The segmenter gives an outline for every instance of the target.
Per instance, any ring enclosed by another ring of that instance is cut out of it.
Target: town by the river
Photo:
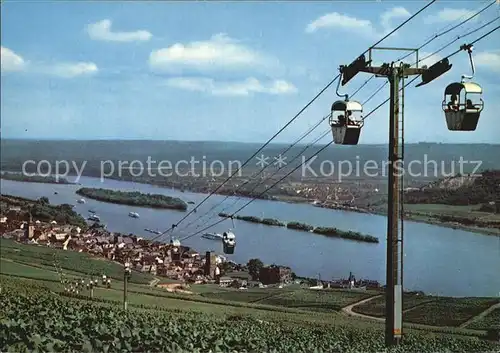
[[[256,200],[245,209],[244,214],[274,218],[286,221],[297,221],[320,226],[329,226],[344,230],[352,230],[378,237],[381,241],[376,244],[326,237],[316,234],[234,220],[234,227],[229,219],[206,231],[219,232],[232,228],[237,237],[236,252],[227,258],[239,263],[245,263],[252,258],[259,258],[267,264],[275,263],[289,266],[297,275],[307,277],[319,277],[326,280],[343,277],[352,272],[359,278],[365,278],[385,283],[386,216],[374,215],[318,208],[308,205]],[[500,237],[477,234],[455,229],[408,221],[404,225],[404,290],[421,290],[428,294],[448,296],[500,296]],[[135,234],[149,239],[155,236],[144,229],[166,230],[179,221],[186,213],[173,210],[152,209],[107,203],[89,199],[83,205],[76,201],[81,198],[74,192],[81,186],[160,194],[177,197],[187,202],[191,201],[188,211],[197,206],[207,195],[187,192],[135,183],[86,177],[81,177],[78,181],[81,185],[61,185],[1,180],[1,193],[35,199],[45,196],[54,204],[66,203],[75,205],[74,210],[87,218],[89,209],[93,209],[110,231]],[[231,197],[205,217],[185,228],[187,224],[196,219],[223,200],[225,196],[214,195],[181,223],[175,237],[180,238],[193,234],[220,219],[216,213],[234,211],[249,199]],[[211,250],[222,254],[221,243],[213,240],[201,238],[201,233],[186,240],[182,243],[199,251]],[[133,218],[128,216],[130,212],[137,212],[141,217]],[[159,240],[168,241],[170,237],[164,237]]]

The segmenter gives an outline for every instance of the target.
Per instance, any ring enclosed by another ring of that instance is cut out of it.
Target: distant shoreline
[[[500,229],[492,228],[478,228],[471,226],[455,223],[444,222],[436,220],[428,219],[424,217],[409,213],[411,214],[405,216],[405,220],[410,221],[438,226],[466,231],[478,234],[500,237]],[[332,209],[340,211],[349,212],[363,213],[384,216],[388,214],[384,211],[369,209],[358,207],[350,207],[339,205],[332,207],[324,207],[312,205],[313,200],[299,197],[293,197],[286,196],[274,195],[271,197],[256,198],[262,200],[311,205],[313,207]],[[112,180],[164,187],[165,188],[171,188],[175,190],[180,190],[177,188],[153,183],[143,180],[132,180],[121,179],[117,177],[108,177],[107,179]],[[184,190],[195,193],[208,193],[206,192],[202,192],[193,188],[185,187]],[[252,198],[252,196],[235,193],[232,196],[247,198]],[[5,179],[8,180],[22,182],[36,182],[34,181]],[[78,185],[77,183],[69,182],[66,184],[61,185]],[[223,196],[228,196],[226,193],[216,193],[216,195]],[[97,178],[97,177],[89,175],[83,175],[86,177]],[[116,203],[111,201],[98,200],[103,202]],[[56,183],[43,182],[47,184],[54,184]],[[134,205],[134,206],[149,207],[147,206]]]
[[[0,179],[14,181],[26,182],[41,183],[49,184],[68,185],[76,185],[76,183],[68,181],[65,177],[56,178],[52,176],[44,176],[36,175],[30,176],[15,172],[6,172],[2,171],[0,175]]]

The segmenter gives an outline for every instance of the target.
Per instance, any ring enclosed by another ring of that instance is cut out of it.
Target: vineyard
[[[486,298],[483,299],[479,298],[444,298],[433,302],[427,303],[423,305],[404,313],[404,319],[410,322],[417,323],[423,323],[428,325],[445,326],[458,326],[476,315],[477,315],[496,303],[500,302],[500,299]]]
[[[372,296],[374,294],[343,291],[332,291],[305,290],[301,291],[295,291],[274,296],[259,301],[259,303],[278,306],[283,306],[293,308],[298,308],[316,311],[339,311],[341,308]]]
[[[487,309],[493,305],[500,302],[500,299],[490,298],[446,298],[409,294],[405,294],[403,301],[403,319],[407,322],[437,326],[458,326]],[[385,300],[382,296],[366,303],[358,305],[353,308],[354,312],[371,316],[382,317],[385,315]]]
[[[32,352],[74,351],[83,352],[161,351],[178,352],[317,352],[381,352],[385,351],[382,328],[358,328],[350,326],[333,324],[320,326],[304,324],[300,325],[277,319],[260,320],[251,316],[235,315],[212,315],[207,313],[183,312],[176,310],[146,310],[142,308],[133,308],[126,312],[112,302],[91,301],[65,297],[49,291],[43,287],[23,281],[2,277],[0,301],[3,310],[0,319],[0,351]],[[413,333],[406,334],[402,345],[390,352],[433,352],[445,350],[449,352],[494,351],[498,349],[497,345],[475,338],[462,338],[453,336]]]
[[[491,329],[495,328],[499,330],[500,330],[500,308],[497,308],[482,318],[474,322],[468,326],[466,328],[483,330],[486,329]]]
[[[86,254],[25,245],[1,239],[0,304],[3,310],[0,316],[0,351],[30,352],[69,351],[79,352],[158,351],[181,352],[313,352],[359,352],[385,352],[383,325],[377,322],[350,317],[342,313],[342,308],[380,293],[371,291],[361,292],[337,289],[321,290],[304,289],[297,285],[284,288],[257,288],[244,291],[211,285],[191,285],[191,294],[171,293],[162,288],[148,285],[151,275],[134,272],[128,288],[129,311],[122,311],[123,290],[122,270],[119,265],[110,261],[96,259]],[[486,330],[493,327],[499,311],[493,311],[475,321],[466,330],[456,327],[498,301],[494,298],[470,298],[460,299],[432,297],[407,293],[404,300],[405,318],[411,317],[414,323],[434,323],[436,327],[414,325],[407,320],[403,345],[392,351],[437,352],[498,351],[499,346],[483,339]],[[94,288],[92,300],[88,288],[75,295],[66,293],[52,264],[55,255],[68,279],[81,279],[102,271],[114,278],[109,289],[100,285]],[[374,317],[384,312],[384,299],[379,297],[355,308],[371,312]]]

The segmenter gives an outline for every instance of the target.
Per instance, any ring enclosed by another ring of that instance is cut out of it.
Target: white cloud
[[[268,82],[265,84],[254,78],[249,78],[243,81],[233,82],[218,82],[209,78],[195,78],[175,77],[167,80],[167,85],[171,87],[187,90],[203,92],[219,96],[247,96],[253,93],[274,94],[274,95],[285,94],[289,94],[297,92],[296,86],[284,80],[276,80]]]
[[[95,63],[89,62],[79,62],[75,63],[59,63],[42,70],[49,74],[64,78],[72,78],[85,75],[90,75],[94,74],[98,72],[98,68]]]
[[[231,68],[251,67],[272,64],[272,59],[239,43],[225,34],[220,33],[205,41],[197,41],[185,44],[180,43],[176,43],[169,47],[152,51],[149,58],[150,67],[154,69],[171,70],[177,70],[182,67],[188,67],[200,69]]]
[[[435,54],[431,55],[432,53],[422,51],[424,52],[419,52],[419,60],[423,61],[419,62],[418,66],[421,67],[425,65],[429,67],[434,64],[441,60],[442,58],[439,54]],[[414,56],[411,57],[414,58]]]
[[[395,7],[391,9],[384,12],[381,16],[381,23],[382,27],[388,31],[391,26],[393,20],[398,19],[407,18],[411,16],[411,13],[403,7]]]
[[[472,10],[462,9],[445,8],[434,15],[430,15],[424,18],[424,23],[431,24],[456,21],[460,19],[464,19],[473,15],[476,12]],[[475,20],[479,18],[479,15],[472,19]]]
[[[152,35],[151,33],[145,30],[140,30],[124,32],[112,31],[111,27],[112,23],[108,18],[103,20],[92,24],[87,25],[87,32],[91,39],[105,41],[127,42],[136,41],[147,41],[151,39]]]
[[[345,15],[335,12],[323,15],[307,25],[306,30],[307,33],[312,33],[322,28],[337,28],[347,30],[353,30],[365,33],[369,33],[374,31],[372,24],[369,20],[365,20],[359,19]]]
[[[500,52],[482,52],[475,55],[474,59],[477,66],[481,66],[491,70],[493,71],[500,72]]]
[[[29,73],[42,74],[46,74],[66,78],[73,78],[78,76],[94,74],[98,72],[98,68],[95,63],[89,62],[63,63],[48,64],[46,65],[39,63],[31,63],[28,68],[27,63],[22,57],[11,50],[2,46],[1,49],[1,72],[7,72],[22,71],[26,69]]]
[[[360,19],[335,12],[331,12],[320,17],[308,24],[305,31],[308,33],[312,33],[323,28],[335,28],[355,32],[372,37],[381,35],[380,31],[376,29],[374,24],[370,20]],[[393,20],[411,16],[409,11],[402,7],[394,7],[382,13],[380,17],[380,24],[385,31],[389,31]]]
[[[1,72],[5,72],[20,71],[24,69],[26,65],[26,63],[24,59],[13,51],[5,47],[2,46],[0,47],[1,51]]]

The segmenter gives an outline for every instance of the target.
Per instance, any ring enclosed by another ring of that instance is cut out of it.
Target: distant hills
[[[146,167],[147,160],[155,161],[168,160],[173,164],[181,160],[191,161],[191,157],[200,162],[196,165],[201,167],[203,162],[208,165],[215,160],[225,162],[238,160],[242,163],[252,156],[261,145],[256,143],[218,142],[105,140],[89,141],[15,140],[1,140],[1,170],[20,171],[25,160],[47,160],[54,165],[57,160],[73,161],[79,166],[86,162],[84,175],[95,175],[100,172],[101,162],[109,160],[113,162],[139,160]],[[412,165],[412,173],[423,174],[425,165],[427,162],[427,179],[433,179],[435,174],[440,177],[445,173],[452,175],[459,173],[457,165],[453,171],[450,166],[457,163],[461,157],[464,161],[481,161],[481,166],[476,172],[495,169],[500,169],[500,145],[486,144],[458,144],[420,143],[405,145],[405,162],[420,161]],[[321,153],[309,166],[318,171],[322,162],[327,160],[336,165],[343,161],[350,161],[354,168],[363,169],[364,163],[370,160],[375,161],[380,167],[388,157],[388,150],[386,145],[361,145],[355,146],[332,145]],[[299,145],[290,149],[285,155],[287,163],[296,156],[300,156],[292,165],[297,165],[307,158],[317,152],[323,146],[313,146],[303,151],[306,145]],[[273,157],[278,155],[290,145],[283,144],[271,144],[262,151],[263,156],[270,157],[269,162],[273,163]],[[477,164],[465,163],[462,173],[471,173]],[[245,170],[259,170],[256,159],[249,162]],[[28,166],[28,170],[33,171],[34,166]],[[440,173],[434,173],[436,166]]]

